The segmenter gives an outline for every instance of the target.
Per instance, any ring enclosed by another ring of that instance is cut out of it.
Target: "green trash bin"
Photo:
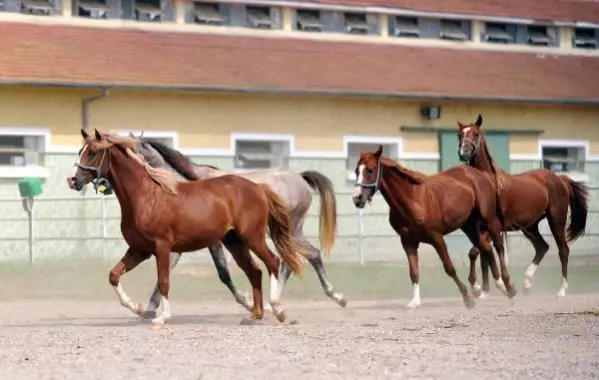
[[[42,181],[38,178],[25,178],[18,182],[20,194],[22,198],[23,208],[28,213],[29,229],[29,260],[30,264],[33,264],[35,260],[34,245],[35,240],[34,235],[34,224],[35,220],[34,215],[34,211],[35,197],[39,196],[43,194]]]

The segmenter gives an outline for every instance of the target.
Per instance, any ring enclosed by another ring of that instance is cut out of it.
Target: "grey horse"
[[[344,308],[347,302],[343,295],[335,290],[328,278],[321,256],[321,249],[328,256],[333,246],[336,229],[336,202],[333,184],[327,177],[316,171],[306,171],[299,173],[286,170],[265,170],[253,172],[234,173],[254,182],[268,184],[288,205],[291,211],[292,225],[295,241],[307,248],[307,259],[316,271],[325,294]],[[140,137],[138,151],[152,167],[171,170],[182,181],[190,181],[215,177],[230,174],[212,166],[195,164],[187,157],[178,151],[158,141]],[[241,294],[232,282],[222,244],[219,242],[209,247],[209,249],[220,279],[228,288],[237,302],[247,309],[251,310],[252,302],[245,294]],[[304,235],[302,228],[313,198],[313,189],[320,193],[320,249],[313,246]],[[279,299],[285,284],[291,272],[287,265],[281,262],[278,282],[271,282],[270,286],[271,298]],[[150,299],[143,318],[154,318],[160,303],[160,295],[157,284]],[[177,264],[182,254],[173,252],[171,256],[171,271]]]

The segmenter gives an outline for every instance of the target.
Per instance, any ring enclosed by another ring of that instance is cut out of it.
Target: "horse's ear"
[[[84,139],[88,139],[89,135],[84,129],[81,129],[81,134]]]
[[[102,136],[100,132],[96,129],[94,129],[95,135],[96,140],[102,140]]]
[[[374,156],[378,159],[382,155],[383,151],[383,146],[381,145],[379,145],[379,147],[375,153],[374,152]]]
[[[464,128],[465,126],[462,122],[458,121],[457,120],[457,124],[460,130]]]
[[[134,138],[136,138],[134,134],[131,132],[129,132],[129,137]]]
[[[475,124],[477,127],[481,127],[481,126],[483,122],[482,115],[480,114],[478,114],[478,116],[476,120]]]

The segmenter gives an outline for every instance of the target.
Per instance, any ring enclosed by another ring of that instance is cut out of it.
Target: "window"
[[[142,21],[156,21],[160,22],[162,18],[162,11],[161,0],[136,0],[134,8],[135,19]]]
[[[271,29],[275,26],[275,22],[271,15],[271,9],[268,7],[261,7],[247,6],[247,19],[248,25],[254,28]]]
[[[555,147],[542,147],[542,153],[543,167],[556,172],[584,172],[585,149],[582,147]]]
[[[399,16],[395,18],[393,24],[393,35],[400,37],[407,37],[418,38],[422,34],[422,30],[418,26],[418,18],[406,17]]]
[[[379,144],[383,146],[383,155],[395,160],[398,156],[398,145],[394,143],[367,143],[349,142],[347,146],[348,156],[346,160],[346,168],[348,173],[347,180],[354,183],[356,179],[355,174],[356,166],[361,152],[375,152],[379,148]]]
[[[38,162],[39,142],[40,138],[35,136],[2,135],[1,135],[0,136],[0,165],[7,166],[5,165],[15,166],[36,165]]]
[[[439,38],[458,41],[470,40],[469,29],[464,26],[465,22],[457,20],[441,20],[441,30],[439,34]]]
[[[369,34],[369,26],[367,22],[367,18],[366,14],[352,13],[344,13],[345,28],[345,32],[352,34]]]
[[[288,141],[266,141],[244,140],[236,140],[235,147],[234,167],[237,169],[255,169],[284,168],[288,166],[288,161],[290,150],[290,146]]]
[[[212,25],[223,25],[224,19],[220,11],[220,5],[216,3],[195,3],[194,11],[195,15],[195,22],[199,24]]]
[[[547,27],[543,26],[528,26],[527,29],[527,40],[526,40],[529,45],[540,46],[548,46],[552,44],[553,40],[549,35]]]
[[[485,42],[496,43],[502,43],[506,44],[510,43],[514,43],[516,39],[516,26],[509,24],[487,23],[485,26],[485,30],[483,38]]]
[[[108,7],[105,0],[81,0],[78,4],[78,16],[96,19],[106,19],[107,15]]]
[[[297,10],[296,15],[296,23],[297,29],[304,31],[321,32],[323,27],[323,24],[320,17],[320,12],[315,10]]]
[[[597,49],[597,30],[593,29],[580,28],[576,28],[573,32],[573,41],[572,45],[577,48],[592,49]]]
[[[51,15],[54,11],[54,7],[50,0],[22,0],[21,5],[21,13],[27,14],[40,15]]]

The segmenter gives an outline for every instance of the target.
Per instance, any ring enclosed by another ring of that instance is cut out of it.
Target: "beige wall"
[[[396,100],[298,96],[241,95],[235,94],[200,94],[169,92],[112,91],[109,98],[92,103],[90,110],[90,127],[105,130],[175,130],[179,132],[180,146],[184,148],[229,148],[231,133],[281,133],[296,134],[296,150],[343,151],[342,135],[361,135],[397,137],[402,135],[399,128],[403,125],[412,126],[451,127],[456,125],[456,121],[469,122],[475,119],[477,113],[483,113],[486,128],[515,130],[544,129],[543,139],[563,139],[590,140],[592,154],[599,154],[599,107],[534,105],[520,105],[442,102],[442,119],[428,122],[421,119],[419,112],[419,102]],[[100,91],[85,90],[0,86],[0,127],[49,128],[52,132],[52,143],[62,145],[80,145],[81,99]],[[438,149],[436,134],[429,133],[404,133],[404,151],[411,153],[435,153]],[[537,154],[537,137],[518,135],[511,138],[511,153],[523,154]]]

